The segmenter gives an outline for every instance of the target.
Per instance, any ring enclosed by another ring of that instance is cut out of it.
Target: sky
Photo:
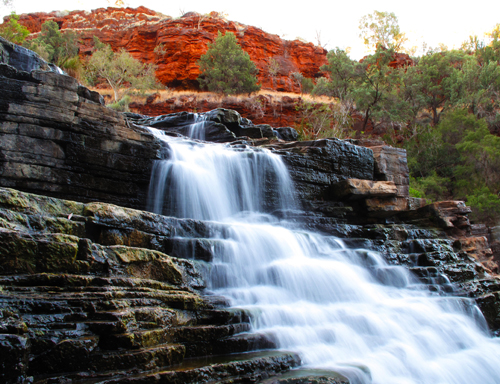
[[[409,40],[409,46],[421,46],[424,42],[430,47],[436,47],[441,43],[449,48],[458,47],[472,35],[476,35],[483,41],[485,32],[491,31],[500,21],[500,0],[479,0],[465,2],[442,0],[422,0],[410,2],[387,0],[328,1],[280,2],[269,0],[254,0],[247,3],[233,0],[182,0],[178,1],[166,0],[125,0],[125,6],[137,7],[141,5],[173,17],[179,17],[182,12],[193,11],[203,13],[214,11],[226,13],[228,19],[260,28],[269,33],[276,34],[285,39],[292,40],[298,37],[317,44],[318,33],[322,44],[328,50],[338,47],[343,49],[350,48],[350,57],[358,59],[363,57],[367,52],[359,35],[359,21],[363,16],[371,13],[375,10],[394,13],[398,19],[400,28]],[[12,0],[15,13],[46,12],[68,10],[89,10],[113,5],[114,0]],[[4,7],[0,10],[1,17],[10,14],[9,10]]]

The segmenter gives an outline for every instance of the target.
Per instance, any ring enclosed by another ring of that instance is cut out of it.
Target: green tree
[[[465,54],[460,51],[444,51],[435,53],[431,52],[420,58],[417,65],[419,87],[424,107],[432,113],[432,121],[433,125],[437,125],[442,114],[450,104],[452,90],[450,77],[456,67],[460,67]]]
[[[209,91],[228,95],[231,94],[251,93],[260,90],[260,85],[257,84],[257,76],[258,70],[254,63],[250,60],[248,53],[244,52],[238,43],[234,33],[228,32],[223,36],[219,30],[218,36],[213,43],[209,43],[207,52],[201,56],[198,62],[200,69],[200,73],[198,80],[202,88],[208,88]]]
[[[78,34],[73,31],[66,31],[65,33],[61,33],[58,24],[52,20],[48,20],[42,24],[41,31],[37,38],[25,42],[26,47],[36,52],[46,60],[63,68],[73,68],[79,60],[78,59],[78,53],[79,49],[78,42]]]
[[[398,100],[395,91],[400,80],[400,71],[389,66],[394,53],[393,49],[387,50],[380,47],[375,53],[365,58],[361,64],[357,69],[357,76],[355,87],[352,91],[352,96],[358,111],[364,115],[363,124],[363,130],[365,130],[370,119],[376,124],[381,122],[400,121],[402,118],[401,112],[405,112],[398,107]]]
[[[0,36],[7,40],[19,45],[22,45],[26,38],[30,32],[26,27],[19,24],[19,16],[12,12],[8,22],[0,28]]]
[[[404,33],[401,32],[398,24],[398,20],[394,13],[374,11],[374,13],[363,16],[360,21],[359,28],[361,30],[360,37],[363,38],[364,44],[373,49],[377,49],[380,46],[397,51],[399,51],[407,40]]]
[[[119,101],[133,89],[144,90],[156,88],[159,86],[155,76],[155,67],[151,64],[144,64],[134,58],[127,52],[123,49],[115,53],[109,44],[102,44],[97,37],[94,37],[96,49],[91,56],[86,66],[86,76],[90,83],[100,80],[105,80],[113,90],[115,102]]]
[[[341,100],[348,100],[352,99],[352,92],[355,86],[359,73],[358,67],[361,66],[357,61],[350,59],[346,51],[337,48],[328,52],[327,56],[328,64],[323,65],[320,70],[328,74],[330,79],[323,78],[318,81],[314,90],[313,89],[313,94],[320,95],[325,95],[331,97],[335,97]]]
[[[495,61],[491,61],[481,64],[476,56],[465,56],[463,64],[460,68],[455,68],[450,76],[451,103],[456,106],[464,107],[479,118],[484,117],[492,111],[495,115],[498,108],[498,96],[500,92],[500,65]]]

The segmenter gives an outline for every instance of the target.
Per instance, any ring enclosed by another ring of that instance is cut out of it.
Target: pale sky
[[[329,50],[338,46],[343,49],[351,47],[351,58],[359,59],[366,54],[359,32],[359,19],[375,10],[395,13],[398,18],[401,30],[409,38],[411,46],[421,46],[423,42],[432,47],[437,47],[441,42],[450,48],[457,47],[471,35],[478,35],[481,41],[485,32],[491,31],[500,20],[500,0],[451,1],[435,0],[421,0],[410,2],[389,0],[321,1],[280,2],[269,0],[255,0],[247,2],[232,0],[182,0],[178,1],[166,0],[126,0],[125,5],[133,7],[143,6],[173,17],[181,16],[181,11],[187,12],[192,11],[203,13],[214,11],[227,13],[229,20],[255,26],[289,40],[299,37],[317,44],[316,34],[321,33],[321,42]],[[98,0],[13,0],[14,9],[17,14],[35,12],[49,12],[55,10],[93,9],[107,6],[114,1]],[[3,7],[0,11],[1,17],[11,12]]]

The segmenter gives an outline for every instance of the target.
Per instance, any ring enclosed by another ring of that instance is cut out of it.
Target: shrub
[[[228,32],[223,36],[219,30],[218,35],[213,44],[208,43],[208,49],[206,53],[200,57],[198,64],[200,68],[200,73],[198,80],[202,88],[206,87],[209,91],[227,95],[232,94],[252,93],[260,90],[260,85],[257,84],[257,76],[258,70],[254,63],[250,60],[248,53],[244,52],[238,43],[234,33]]]
[[[26,38],[30,33],[26,27],[19,24],[19,16],[12,12],[9,20],[0,30],[0,36],[13,43],[20,45],[24,42]]]

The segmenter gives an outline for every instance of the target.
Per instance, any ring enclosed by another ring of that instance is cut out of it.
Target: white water
[[[286,224],[264,213],[263,201],[266,197],[264,179],[274,172],[281,204],[278,209],[294,208],[293,187],[279,158],[266,151],[234,150],[219,145],[195,144],[159,135],[169,143],[170,159],[157,165],[153,173],[151,198],[156,201],[150,208],[157,212],[167,211],[174,216],[224,222],[229,229],[218,235],[222,244],[212,265],[209,280],[210,288],[214,293],[228,297],[233,306],[247,309],[254,314],[253,331],[268,334],[283,349],[297,351],[306,367],[335,370],[347,376],[352,383],[403,384],[500,383],[500,343],[489,336],[483,317],[470,300],[433,296],[422,287],[405,269],[386,265],[377,253],[364,250],[347,250],[340,240],[304,231],[288,229]],[[381,274],[388,276],[384,286],[376,276]],[[163,201],[174,202],[168,207],[163,207]]]

